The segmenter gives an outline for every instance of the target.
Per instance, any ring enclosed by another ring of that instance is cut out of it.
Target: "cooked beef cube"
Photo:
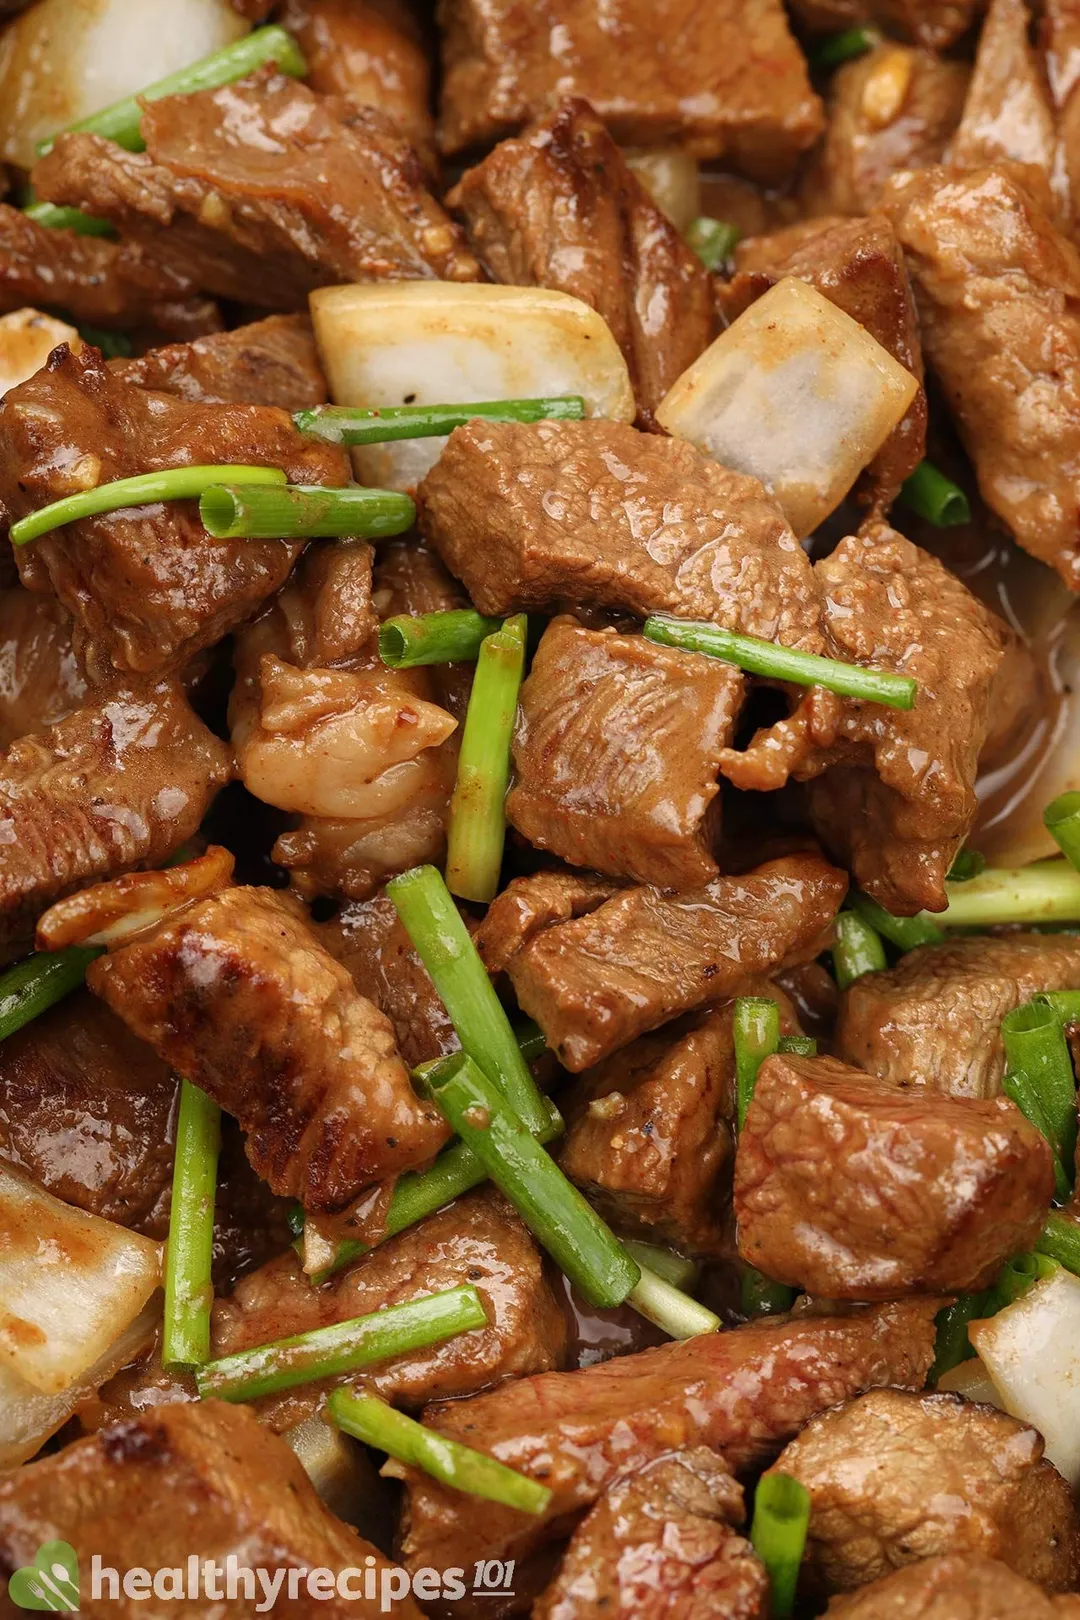
[[[193,403],[239,403],[272,406],[291,412],[327,402],[327,388],[317,353],[311,323],[306,316],[273,316],[228,332],[150,350],[140,357],[111,360],[109,369],[127,383],[174,395]]]
[[[1077,516],[1080,439],[1080,254],[1053,224],[1048,196],[1040,201],[1022,182],[1032,171],[992,166],[962,175],[935,168],[894,180],[883,200],[905,250],[915,283],[926,359],[941,384],[975,468],[983,498],[1025,549],[1054,567],[1071,589],[1080,590],[1080,535]]]
[[[222,1118],[222,1127],[214,1217],[213,1280],[217,1290],[232,1287],[244,1276],[286,1250],[292,1242],[292,1202],[274,1194],[263,1179],[258,1176],[246,1157],[243,1131],[227,1113]],[[167,1237],[170,1198],[166,1194],[149,1229],[154,1236]]]
[[[827,1299],[890,1299],[911,1291],[949,1292],[984,1288],[1013,1254],[1034,1246],[1054,1193],[1053,1153],[1043,1135],[1005,1097],[986,1100],[945,1096],[918,1084],[918,1074],[909,1075],[910,1087],[886,1082],[829,1058],[773,1056],[762,1064],[735,1154],[734,1201],[740,1255],[770,1277]],[[948,1025],[938,1039],[949,1040]]]
[[[40,731],[60,721],[87,702],[88,689],[72,647],[72,627],[70,617],[55,598],[37,596],[18,586],[0,590],[0,746],[6,747],[28,733]]]
[[[226,1557],[233,1555],[234,1566],[264,1570],[272,1581],[275,1570],[386,1568],[385,1559],[324,1507],[294,1453],[243,1407],[210,1402],[163,1406],[112,1426],[0,1478],[0,1568],[6,1575],[31,1562],[43,1542],[62,1538],[88,1555],[91,1548],[106,1570],[127,1570],[178,1571],[168,1597],[182,1596],[190,1557],[219,1565],[217,1592],[222,1593]],[[308,1597],[302,1580],[298,1597],[277,1606],[291,1620],[343,1620],[343,1616],[376,1616],[379,1601],[360,1598],[363,1584],[355,1572],[349,1584],[350,1597]],[[89,1616],[111,1614],[132,1620],[145,1610],[149,1590],[112,1602],[107,1575],[103,1575],[102,1596],[96,1603],[84,1592],[83,1612]],[[207,1599],[180,1606],[190,1614],[207,1615],[224,1607]],[[402,1620],[420,1620],[420,1612],[408,1597],[394,1606]],[[253,1596],[240,1611],[255,1613]]]
[[[730,745],[745,689],[744,677],[732,666],[710,657],[661,647],[640,636],[587,629],[569,616],[555,619],[545,631],[522,689],[513,749],[515,782],[507,801],[507,820],[534,845],[577,865],[663,887],[690,888],[707,882],[719,872],[713,853],[719,826],[718,770],[724,750]]]
[[[539,932],[552,924],[583,916],[597,909],[618,892],[619,885],[593,874],[554,868],[512,880],[490,905],[474,936],[477,948],[490,974],[503,973],[513,957]]]
[[[472,247],[496,282],[550,288],[579,298],[602,314],[627,360],[641,417],[646,424],[676,379],[707,347],[716,329],[711,280],[697,255],[688,247],[627,164],[614,140],[587,102],[572,98],[520,138],[503,141],[476,167],[468,170],[446,202],[464,213]]]
[[[213,797],[230,775],[229,751],[196,717],[178,686],[164,683],[136,691],[118,689],[109,698],[78,710],[49,729],[13,743],[0,758],[0,956],[8,959],[31,942],[37,917],[54,899],[137,866],[161,866],[198,828]]]
[[[837,1056],[882,1078],[904,1084],[914,1075],[934,1089],[958,1097],[992,1098],[999,1095],[1006,1061],[999,1027],[1003,1017],[1037,993],[1080,986],[1080,940],[1066,935],[1014,934],[1005,936],[961,938],[907,952],[892,969],[860,977],[842,994],[836,1036]]]
[[[496,1382],[558,1369],[566,1364],[567,1320],[545,1276],[543,1256],[510,1206],[497,1193],[483,1188],[375,1248],[319,1288],[313,1288],[291,1251],[246,1278],[230,1298],[216,1303],[213,1321],[213,1355],[222,1356],[470,1282],[476,1287],[488,1310],[489,1325],[433,1346],[395,1357],[387,1364],[342,1377],[399,1405],[411,1407],[472,1394]],[[311,1414],[338,1380],[323,1380],[257,1402],[259,1418],[279,1432]]]
[[[962,116],[971,70],[966,63],[942,59],[929,52],[884,42],[865,55],[840,67],[830,79],[826,136],[802,183],[802,198],[809,214],[863,215],[876,208],[886,182],[896,173],[940,163]],[[866,15],[860,1],[858,22]]]
[[[922,379],[923,366],[914,298],[900,248],[887,222],[878,215],[866,219],[812,221],[740,243],[735,252],[736,277],[719,293],[726,316],[732,320],[779,280],[792,275],[808,282],[859,323],[912,374]],[[858,487],[859,495],[875,507],[885,511],[925,454],[927,402],[921,387],[907,412],[868,467]]]
[[[75,619],[74,645],[93,682],[104,682],[114,670],[147,673],[181,668],[197,650],[211,645],[249,615],[284,582],[303,542],[210,539],[198,518],[197,502],[174,501],[92,517],[45,534],[18,555],[23,582],[34,590],[54,593]],[[0,500],[12,521],[54,500],[119,478],[189,464],[254,464],[283,468],[294,483],[341,484],[347,465],[339,449],[301,438],[285,411],[250,404],[199,404],[132,385],[113,374],[89,345],[76,356],[62,345],[34,377],[9,392],[0,403]]]
[[[898,1571],[853,1593],[834,1598],[827,1609],[827,1620],[1021,1620],[1079,1620],[1080,1598],[1074,1595],[1050,1597],[1040,1587],[1015,1574],[1005,1563],[976,1554],[936,1556]]]
[[[382,892],[366,901],[345,903],[335,919],[317,930],[325,946],[349,971],[359,992],[385,1013],[393,1026],[403,1060],[410,1069],[459,1048],[459,1042],[444,1005],[414,949],[391,901]]]
[[[94,996],[84,990],[0,1042],[0,1154],[62,1200],[124,1226],[143,1227],[171,1180],[173,1115],[179,1083],[162,1059]]]
[[[613,1614],[632,1614],[636,1620],[659,1620],[672,1614],[692,1620],[767,1620],[769,1579],[747,1541],[731,1529],[744,1521],[742,1491],[719,1457],[700,1446],[662,1456],[612,1485],[587,1514],[573,1536],[555,1580],[532,1609],[532,1620],[603,1620]]]
[[[974,19],[984,8],[985,0],[868,0],[796,0],[792,0],[792,8],[797,19],[810,30],[829,32],[874,20],[930,49],[940,50],[956,42],[971,26]]]
[[[910,1300],[849,1315],[750,1325],[624,1356],[577,1371],[539,1375],[469,1399],[428,1409],[423,1420],[436,1430],[486,1452],[549,1486],[554,1493],[547,1513],[540,1519],[488,1503],[480,1514],[471,1499],[413,1471],[393,1468],[407,1478],[409,1497],[403,1553],[407,1565],[442,1567],[452,1556],[467,1567],[478,1557],[517,1557],[562,1532],[619,1477],[672,1450],[701,1445],[714,1449],[734,1472],[750,1468],[767,1458],[814,1414],[868,1388],[888,1385],[921,1389],[933,1357],[934,1315],[941,1301]]]
[[[774,179],[788,173],[822,128],[821,104],[810,87],[805,61],[790,33],[780,0],[727,0],[705,12],[691,0],[615,0],[602,11],[565,0],[547,0],[524,16],[512,0],[441,0],[444,73],[439,138],[444,152],[453,153],[507,136],[569,95],[587,98],[621,144],[654,147],[672,143],[703,157],[724,157],[728,165],[759,179]]]
[[[741,877],[721,876],[704,887],[674,896],[652,888],[626,889],[587,915],[545,928],[511,958],[507,969],[520,1005],[542,1027],[549,1046],[568,1070],[578,1073],[676,1016],[741,993],[747,979],[817,954],[846,892],[846,876],[813,854],[774,860]]]
[[[852,1590],[919,1559],[949,1553],[976,1553],[1000,1559],[1018,1574],[1052,1591],[1074,1588],[1080,1575],[1080,1526],[1069,1486],[1043,1454],[1043,1441],[1038,1432],[999,1410],[942,1393],[917,1394],[879,1388],[814,1418],[783,1452],[774,1467],[802,1482],[812,1498],[804,1577],[814,1589],[829,1592]]]
[[[298,1198],[310,1210],[340,1209],[369,1184],[431,1159],[448,1133],[437,1109],[415,1097],[388,1019],[356,991],[348,972],[317,942],[299,902],[265,889],[233,887],[201,902],[93,963],[87,981],[179,1073],[201,1086],[242,1124],[252,1165],[277,1194]]]
[[[1032,165],[1047,183],[1055,181],[1059,170],[1057,129],[1044,68],[1030,41],[1031,14],[1025,0],[991,0],[980,34],[974,70],[962,119],[948,153],[950,168],[978,168],[1003,160]]]
[[[482,613],[497,614],[544,608],[564,599],[577,606],[619,607],[639,617],[665,612],[697,618],[815,652],[822,651],[819,600],[810,565],[777,506],[756,480],[721,467],[686,442],[643,433],[623,424],[594,420],[527,425],[472,422],[454,430],[442,455],[417,490],[422,530]]]
[[[102,137],[86,134],[63,135],[33,170],[35,188],[50,201],[70,203],[107,218],[154,261],[209,293],[273,309],[302,310],[312,288],[340,282],[434,278],[456,281],[477,279],[479,268],[432,192],[420,161],[389,119],[377,110],[316,94],[299,82],[266,69],[237,84],[154,101],[142,113],[146,153],[130,153]]]
[[[643,1236],[670,1242],[684,1252],[733,1257],[724,1226],[730,1195],[735,1113],[735,1069],[732,1027],[734,1003],[692,1016],[641,1038],[582,1076],[565,1107],[568,1131],[557,1153],[563,1170],[593,1202],[610,1213],[620,1229],[637,1228]],[[780,1003],[784,1034],[798,1030],[785,997],[766,981],[747,986],[747,993],[772,997]]]
[[[221,321],[215,304],[195,295],[195,289],[182,275],[158,265],[131,242],[121,243],[45,227],[11,205],[0,203],[0,313],[27,306],[63,309],[75,320],[107,328],[149,328],[180,341],[219,329]]]

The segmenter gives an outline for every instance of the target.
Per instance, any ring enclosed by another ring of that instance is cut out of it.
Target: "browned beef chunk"
[[[829,1058],[775,1056],[763,1062],[736,1152],[734,1198],[740,1255],[770,1277],[830,1299],[888,1299],[912,1291],[949,1292],[986,1287],[1010,1256],[1033,1245],[1047,1214],[1054,1189],[1052,1153],[1045,1139],[1007,1099],[952,1098],[915,1084],[909,1087],[884,1082]]]
[[[479,274],[475,260],[433,194],[417,156],[382,112],[316,94],[294,80],[265,69],[240,83],[147,104],[141,125],[147,152],[133,154],[93,134],[64,135],[33,170],[35,187],[50,201],[66,200],[108,219],[152,259],[208,292],[273,309],[303,309],[310,289],[339,282],[427,278],[474,280]]]
[[[591,1509],[574,1534],[555,1580],[532,1609],[532,1620],[600,1620],[617,1613],[633,1614],[639,1620],[658,1620],[675,1615],[691,1620],[766,1620],[769,1611],[768,1576],[746,1540],[732,1531],[744,1518],[742,1490],[715,1452],[700,1446],[662,1456],[612,1485]]]
[[[842,993],[836,1039],[838,1056],[872,1073],[901,1084],[916,1075],[935,1089],[959,1097],[991,1098],[999,1095],[1006,1061],[999,1028],[1002,1018],[1037,992],[1080,986],[1080,940],[1065,935],[1017,934],[997,938],[977,937],[957,939],[907,952],[891,970],[863,976]]]
[[[229,751],[197,718],[177,686],[165,683],[136,691],[119,690],[97,704],[81,708],[51,728],[13,743],[0,758],[0,955],[10,956],[32,940],[36,918],[53,900],[89,884],[138,867],[161,865],[197,830],[216,791],[230,776]]]
[[[298,902],[268,890],[238,887],[223,891],[92,964],[90,985],[177,1070],[211,1095],[244,1126],[251,1163],[276,1193],[297,1198],[312,1210],[340,1208],[371,1183],[429,1159],[446,1138],[447,1130],[436,1109],[415,1097],[388,1019],[356,991],[348,972],[319,945]]]
[[[435,1346],[410,1352],[360,1375],[344,1374],[344,1382],[358,1384],[397,1404],[410,1407],[471,1394],[500,1381],[557,1369],[566,1364],[567,1322],[545,1276],[542,1255],[512,1209],[498,1194],[484,1188],[375,1248],[320,1288],[313,1288],[291,1251],[246,1278],[231,1297],[214,1306],[213,1354],[226,1355],[470,1282],[480,1293],[489,1317],[488,1325]],[[279,1431],[309,1416],[339,1379],[325,1380],[261,1400],[256,1408],[262,1421]]]
[[[731,1246],[723,1229],[730,1192],[735,1120],[735,1070],[732,1025],[734,1003],[701,1015],[694,1015],[638,1040],[584,1074],[566,1106],[567,1133],[557,1153],[563,1170],[593,1201],[611,1214],[620,1229],[634,1228],[689,1253],[731,1255]],[[748,987],[748,994],[770,995],[780,1003],[784,1034],[797,1031],[787,999],[766,980]]]
[[[975,1554],[933,1557],[890,1574],[853,1593],[834,1598],[827,1609],[828,1620],[1021,1620],[1079,1620],[1080,1597],[1069,1595],[1050,1597],[1038,1586],[1018,1575],[998,1560]]]
[[[538,1519],[495,1505],[478,1514],[469,1499],[414,1471],[406,1471],[410,1499],[403,1552],[408,1565],[441,1567],[452,1554],[468,1567],[476,1557],[519,1556],[560,1532],[622,1475],[673,1449],[704,1444],[718,1452],[734,1472],[767,1458],[777,1442],[791,1437],[811,1415],[866,1389],[888,1384],[921,1389],[933,1356],[934,1314],[941,1301],[914,1299],[852,1315],[748,1326],[624,1356],[578,1371],[540,1375],[470,1399],[427,1410],[425,1419],[433,1428],[488,1453],[551,1487],[553,1495],[547,1514]]]
[[[550,288],[581,299],[602,314],[625,355],[643,421],[647,422],[676,379],[705,350],[714,333],[715,317],[710,276],[629,167],[607,129],[586,101],[571,99],[520,138],[502,141],[482,163],[468,171],[446,201],[464,213],[472,246],[495,281]]]
[[[440,10],[444,59],[440,144],[449,154],[508,135],[570,94],[587,98],[621,144],[652,146],[677,144],[701,156],[718,157],[756,178],[775,178],[787,172],[821,132],[821,108],[809,84],[805,62],[791,35],[779,0],[727,0],[705,12],[690,0],[616,0],[602,12],[561,0],[544,0],[524,14],[512,0],[443,0]]]
[[[216,642],[283,583],[303,543],[279,541],[213,541],[198,520],[197,503],[184,501],[130,509],[71,524],[39,538],[18,557],[23,580],[33,590],[54,592],[75,619],[74,644],[92,679],[101,683],[115,670],[144,673],[180,668],[197,651]],[[252,464],[283,468],[294,483],[343,483],[346,463],[338,449],[303,440],[284,411],[246,404],[200,404],[137,387],[114,375],[90,346],[76,356],[62,345],[34,377],[7,393],[0,405],[0,501],[14,520],[54,500],[119,478],[189,464]]]
[[[475,942],[486,967],[492,975],[505,971],[510,961],[538,932],[552,924],[583,916],[599,907],[618,891],[619,885],[590,873],[554,868],[512,880],[490,905],[475,935]]]
[[[82,991],[0,1043],[0,1153],[60,1199],[125,1226],[143,1226],[171,1180],[173,1111],[179,1082],[153,1050],[133,1036],[125,1024],[91,994]]]
[[[417,490],[422,530],[481,611],[492,615],[547,606],[560,600],[623,609],[641,617],[657,611],[698,618],[820,652],[820,605],[810,565],[778,508],[755,479],[725,469],[683,441],[646,434],[614,421],[589,420],[522,425],[472,422],[453,431],[443,455]]]
[[[17,586],[0,591],[0,746],[6,747],[28,733],[40,731],[65,718],[86,701],[88,689],[72,647],[72,627],[69,615],[55,598],[37,596]]]
[[[786,1448],[774,1467],[800,1481],[811,1495],[811,1516],[804,1572],[813,1589],[832,1592],[854,1589],[922,1558],[945,1554],[975,1553],[1000,1559],[1019,1575],[1053,1591],[1074,1588],[1080,1575],[1080,1530],[1069,1485],[1043,1456],[1042,1436],[1006,1413],[944,1394],[915,1394],[882,1388],[814,1418]]]
[[[243,1134],[237,1122],[227,1114],[222,1116],[222,1135],[214,1213],[213,1280],[217,1291],[234,1286],[239,1279],[288,1248],[293,1237],[290,1221],[292,1202],[275,1195],[254,1170],[245,1155]],[[167,1192],[147,1228],[151,1236],[167,1238],[171,1195]]]
[[[1000,164],[959,176],[935,168],[893,181],[884,199],[914,276],[926,361],[938,377],[974,465],[983,497],[1025,549],[1055,567],[1070,589],[1080,589],[1080,526],[1077,511],[1080,470],[1080,254],[1053,224],[1047,198],[1038,200],[1015,170]]]
[[[921,379],[923,368],[914,298],[900,248],[887,222],[880,217],[813,221],[741,243],[736,250],[736,277],[721,291],[722,307],[732,320],[779,280],[792,275],[808,282],[859,323],[912,374]],[[859,494],[876,508],[887,509],[925,454],[927,404],[921,387],[907,412],[868,467],[859,484]]]
[[[811,30],[829,32],[873,20],[931,49],[939,50],[952,44],[964,34],[984,7],[985,0],[868,0],[796,0],[792,0],[792,9],[798,20]]]
[[[1058,135],[1044,67],[1030,41],[1031,14],[1025,0],[991,0],[980,34],[974,70],[962,119],[948,153],[951,168],[979,168],[1003,159],[1033,166],[1047,183],[1055,181],[1058,170]],[[1068,206],[1067,183],[1062,201]]]
[[[545,928],[511,958],[507,968],[521,1008],[539,1023],[550,1046],[567,1069],[578,1073],[676,1016],[740,993],[747,979],[817,953],[846,891],[846,876],[813,854],[774,860],[741,877],[720,876],[707,886],[675,896],[652,888],[627,889],[584,917]]]
[[[194,403],[236,403],[275,406],[290,412],[326,403],[327,389],[307,316],[273,316],[232,331],[150,350],[139,358],[111,360],[109,369],[128,383],[171,394]]]
[[[962,115],[971,69],[963,62],[943,59],[926,51],[884,42],[864,56],[843,65],[833,75],[829,83],[828,120],[825,138],[802,183],[802,198],[810,214],[862,215],[876,208],[886,182],[896,173],[940,163]],[[859,22],[866,16],[860,5]]]
[[[294,1453],[243,1407],[211,1401],[160,1407],[74,1443],[58,1453],[0,1477],[0,1569],[7,1575],[31,1561],[42,1542],[61,1538],[80,1550],[92,1548],[107,1569],[187,1570],[189,1556],[221,1565],[231,1553],[237,1566],[266,1571],[321,1568],[334,1570],[386,1567],[383,1558],[322,1505]],[[363,1582],[354,1574],[349,1589],[352,1597],[308,1597],[302,1581],[299,1598],[277,1604],[291,1620],[342,1620],[345,1615],[367,1617],[379,1614],[379,1603],[362,1598]],[[150,1589],[112,1602],[106,1576],[100,1599],[83,1602],[82,1612],[91,1618],[109,1613],[132,1620],[145,1610]],[[420,1612],[408,1597],[394,1607],[403,1620],[420,1620]],[[205,1599],[181,1608],[204,1615],[223,1605]],[[179,1597],[187,1584],[179,1579],[169,1596]],[[254,1613],[255,1597],[241,1607]]]
[[[221,321],[215,304],[196,296],[192,284],[185,277],[153,261],[131,242],[119,243],[41,225],[13,206],[0,203],[0,313],[26,306],[62,309],[77,321],[109,328],[150,328],[179,341],[217,330]]]
[[[735,668],[712,658],[661,647],[640,636],[589,630],[569,616],[555,619],[546,629],[521,692],[514,746],[515,783],[507,802],[507,818],[532,844],[575,864],[662,887],[689,888],[709,881],[718,871],[713,852],[719,823],[718,770],[743,701],[744,679]]]

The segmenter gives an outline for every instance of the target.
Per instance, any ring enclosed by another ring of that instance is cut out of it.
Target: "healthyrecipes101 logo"
[[[39,1547],[32,1564],[16,1570],[9,1581],[9,1597],[16,1606],[25,1610],[73,1613],[79,1610],[79,1575],[77,1555],[72,1547],[64,1541],[48,1541]]]

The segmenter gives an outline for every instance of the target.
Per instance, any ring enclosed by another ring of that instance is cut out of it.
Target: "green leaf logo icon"
[[[38,1549],[33,1564],[17,1570],[9,1581],[9,1597],[15,1605],[25,1610],[74,1613],[79,1609],[79,1575],[77,1555],[72,1547],[64,1541],[48,1541]]]

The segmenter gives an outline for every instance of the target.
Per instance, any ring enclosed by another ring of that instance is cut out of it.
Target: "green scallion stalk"
[[[790,1310],[795,1298],[795,1291],[787,1285],[774,1281],[752,1266],[745,1265],[741,1267],[740,1284],[740,1303],[743,1314],[750,1319],[785,1313]]]
[[[105,359],[130,357],[133,352],[132,339],[127,333],[102,329],[84,324],[79,324],[79,333],[85,342],[99,349]]]
[[[1036,1251],[1055,1260],[1073,1274],[1080,1275],[1080,1223],[1060,1214],[1049,1214],[1036,1244]]]
[[[640,1314],[674,1339],[682,1340],[718,1331],[721,1326],[720,1317],[655,1271],[644,1265],[627,1249],[640,1268],[640,1280],[627,1297],[627,1302]]]
[[[691,223],[686,232],[686,244],[694,251],[708,270],[715,273],[721,270],[729,260],[743,233],[735,226],[709,216],[700,216]]]
[[[239,1401],[252,1400],[322,1378],[340,1375],[453,1338],[460,1334],[487,1325],[488,1318],[481,1298],[471,1285],[463,1286],[378,1309],[368,1314],[261,1345],[207,1363],[195,1373],[199,1397]]]
[[[421,866],[391,880],[385,888],[414,947],[444,1004],[463,1049],[492,1080],[531,1133],[541,1135],[550,1125],[549,1107],[535,1083],[506,1014],[467,929],[440,873],[433,866]]]
[[[511,772],[511,745],[525,663],[527,620],[523,613],[507,619],[501,629],[488,636],[481,646],[462,734],[455,785],[450,807],[445,881],[451,893],[475,902],[489,903],[498,891],[505,838],[505,799]]]
[[[247,485],[232,487],[221,478],[200,495],[200,517],[204,527],[214,539],[379,538],[400,534],[412,526],[415,519],[415,504],[409,496],[400,492],[358,487]]]
[[[756,1084],[759,1070],[764,1060],[777,1051],[779,1040],[779,1007],[773,999],[758,997],[738,997],[735,1003],[733,1022],[733,1038],[736,1069],[736,1097],[738,1130],[742,1130]]]
[[[1062,1204],[1068,1201],[1071,1191],[1071,1181],[1057,1150],[1050,1122],[1037,1089],[1031,1078],[1022,1072],[1005,1074],[1002,1083],[1003,1093],[1018,1107],[1028,1122],[1044,1136],[1052,1152],[1055,1184],[1055,1199]]]
[[[359,446],[450,434],[455,428],[477,418],[498,422],[534,423],[543,420],[582,420],[585,414],[585,400],[580,395],[479,402],[405,406],[364,409],[339,406],[320,406],[295,413],[293,420],[300,433],[343,446]]]
[[[281,72],[298,78],[307,73],[307,64],[294,38],[281,27],[269,26],[254,31],[204,58],[152,84],[135,96],[127,97],[56,133],[90,133],[109,139],[127,150],[137,152],[145,149],[141,135],[142,101],[156,101],[166,97],[215,88],[237,81],[266,63],[273,62]],[[56,139],[55,135],[39,143],[38,154],[42,156],[50,150]]]
[[[1047,805],[1043,813],[1044,824],[1074,868],[1080,869],[1080,791],[1071,791],[1059,795]]]
[[[696,1262],[667,1247],[640,1240],[624,1239],[624,1246],[643,1270],[647,1269],[677,1289],[687,1291],[693,1288],[699,1275],[699,1267]]]
[[[1013,923],[1038,924],[1061,922],[1080,923],[1080,875],[1067,860],[1045,860],[1020,869],[988,869],[966,883],[946,885],[948,904],[946,911],[934,914],[928,919],[936,925],[948,928],[983,928]],[[919,918],[928,920],[924,912]]]
[[[80,235],[95,237],[110,237],[116,234],[110,221],[86,213],[75,207],[57,205],[46,202],[36,202],[27,206],[23,211],[25,215],[43,228],[59,230],[70,229]]]
[[[1076,1084],[1071,1058],[1061,1022],[1052,1007],[1029,1002],[1006,1015],[1001,1026],[1008,1070],[1014,1076],[1023,1075],[1035,1092],[1050,1129],[1049,1139],[1063,1165],[1072,1165],[1077,1139],[1077,1115]]]
[[[545,1035],[538,1025],[532,1019],[523,1019],[514,1029],[514,1036],[524,1061],[530,1064],[538,1060],[548,1049]]]
[[[220,1108],[205,1093],[185,1079],[182,1083],[177,1127],[168,1238],[166,1250],[164,1313],[161,1349],[162,1362],[166,1370],[195,1368],[208,1361],[210,1350],[210,1316],[213,1299],[212,1269],[216,1177],[220,1143]]]
[[[0,1040],[16,1032],[83,984],[89,964],[103,952],[101,947],[74,946],[54,952],[38,952],[13,965],[0,975]]]
[[[818,1055],[818,1043],[815,1038],[804,1036],[781,1036],[778,1043],[777,1050],[780,1054],[810,1058]]]
[[[829,71],[874,49],[881,37],[876,30],[866,26],[856,26],[829,36],[810,54],[810,62],[812,69],[820,71]]]
[[[413,616],[397,616],[383,621],[378,632],[378,648],[381,661],[391,669],[406,669],[421,666],[459,662],[476,662],[485,639],[500,629],[503,620],[484,616],[471,609],[460,609]]]
[[[784,1620],[792,1614],[810,1517],[811,1503],[809,1493],[799,1481],[783,1473],[769,1473],[761,1477],[755,1492],[750,1538],[754,1551],[765,1566],[770,1581],[771,1613],[775,1620]]]
[[[1017,1255],[1008,1261],[994,1282],[993,1291],[1001,1300],[1003,1308],[1025,1295],[1035,1283],[1053,1275],[1059,1268],[1059,1263],[1048,1256],[1036,1251]]]
[[[976,877],[986,869],[986,857],[978,851],[964,848],[959,851],[947,875],[947,880],[953,882],[966,882]]]
[[[971,519],[970,504],[964,491],[945,476],[929,462],[924,460],[911,476],[902,485],[899,500],[917,515],[938,527],[949,527],[968,523]]]
[[[118,480],[63,498],[17,521],[10,529],[10,541],[17,546],[24,545],[61,526],[115,511],[182,499],[197,498],[210,486],[226,479],[233,483],[286,484],[286,475],[280,469],[249,466],[204,466],[174,468]]]
[[[925,912],[913,917],[896,917],[889,913],[876,901],[861,891],[854,890],[849,897],[848,906],[878,934],[905,953],[920,946],[940,943],[946,936]]]
[[[936,1385],[943,1376],[964,1361],[973,1357],[975,1353],[968,1336],[968,1323],[986,1316],[987,1293],[982,1292],[960,1294],[956,1299],[937,1314],[935,1359],[930,1375],[930,1382]]]
[[[1080,1022],[1080,991],[1073,990],[1041,992],[1032,998],[1033,1005],[1049,1007],[1064,1027]]]
[[[659,644],[716,657],[758,676],[811,687],[815,686],[857,699],[905,710],[912,709],[919,687],[913,678],[851,665],[703,623],[656,614],[645,621],[644,635]]]
[[[551,1500],[552,1490],[486,1455],[426,1427],[373,1396],[339,1389],[332,1391],[327,1404],[330,1417],[341,1430],[398,1460],[424,1471],[447,1486],[534,1515],[543,1515]]]
[[[872,927],[856,911],[843,911],[836,917],[835,938],[832,953],[836,981],[840,990],[845,990],[857,979],[869,973],[882,971],[888,966],[882,940]]]

